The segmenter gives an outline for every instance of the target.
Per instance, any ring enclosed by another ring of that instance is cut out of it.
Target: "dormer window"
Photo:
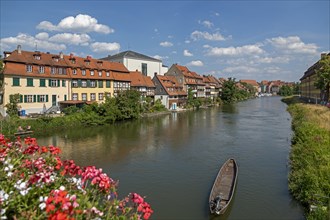
[[[82,75],[85,76],[86,74],[86,70],[82,70]]]
[[[75,59],[71,59],[71,63],[74,64],[76,63],[76,60]]]
[[[52,56],[53,61],[58,62],[59,61],[59,57],[58,56],[54,56],[53,58]]]
[[[99,71],[98,73],[99,77],[102,77],[102,71]]]
[[[91,77],[92,76],[94,76],[94,71],[92,69],[90,72]]]
[[[32,72],[33,70],[33,69],[32,65],[26,65],[26,72]]]
[[[106,73],[107,78],[108,77],[110,76],[110,72],[108,70]]]
[[[34,55],[34,59],[37,60],[41,60],[41,56],[39,55]]]
[[[76,75],[77,75],[77,69],[73,69],[73,74]]]
[[[103,66],[103,61],[97,61],[97,65],[98,64],[101,66]]]

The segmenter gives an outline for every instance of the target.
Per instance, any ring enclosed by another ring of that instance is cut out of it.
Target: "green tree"
[[[116,98],[116,102],[119,112],[118,119],[121,120],[129,119],[134,118],[138,118],[141,111],[140,108],[140,94],[138,91],[134,90],[127,90],[118,94]]]
[[[5,105],[6,109],[6,112],[9,116],[14,117],[18,117],[18,113],[19,109],[18,104],[20,100],[20,94],[17,93],[17,94],[10,95],[10,102]]]
[[[284,85],[280,87],[279,91],[279,95],[284,96],[289,96],[293,95],[293,89],[292,87],[287,85]]]
[[[221,99],[226,103],[231,103],[237,101],[236,96],[236,95],[238,91],[238,87],[237,89],[235,78],[228,78],[223,84],[221,96]]]
[[[317,75],[317,79],[314,85],[315,85],[316,88],[320,89],[321,93],[321,100],[325,101],[329,101],[329,96],[330,78],[330,55],[326,55],[319,61],[320,67],[319,69],[315,71]]]

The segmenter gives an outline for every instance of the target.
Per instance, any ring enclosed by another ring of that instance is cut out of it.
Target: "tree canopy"
[[[314,85],[315,85],[315,87],[321,90],[321,99],[325,101],[328,101],[329,99],[329,93],[330,75],[330,56],[328,55],[327,55],[323,57],[319,62],[321,66],[319,69],[315,71],[317,75],[317,79]]]

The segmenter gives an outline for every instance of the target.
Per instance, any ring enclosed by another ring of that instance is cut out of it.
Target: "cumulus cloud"
[[[161,41],[160,46],[165,47],[172,47],[173,45],[173,43],[166,41],[163,42],[162,43]]]
[[[198,21],[198,23],[203,25],[204,26],[208,28],[212,28],[214,24],[211,22],[207,20],[203,20],[205,21]]]
[[[64,33],[60,33],[62,34],[57,34],[49,38],[49,41],[61,43],[65,43],[74,45],[78,45],[87,46],[91,40],[90,36],[86,34],[78,34]]]
[[[185,56],[189,56],[189,57],[194,55],[186,49],[183,51],[183,55]]]
[[[236,73],[234,72],[241,73],[257,73],[259,70],[256,68],[249,66],[230,66],[232,67],[228,67],[224,69],[223,68],[223,72],[232,73]]]
[[[42,33],[38,33],[35,37],[40,40],[48,40],[49,36],[49,34],[45,32],[40,32]]]
[[[190,36],[191,36],[191,38],[195,41],[201,39],[203,39],[213,41],[222,41],[226,39],[218,32],[217,32],[213,34],[208,33],[208,32],[195,31],[193,32],[192,32]]]
[[[95,42],[90,45],[90,49],[91,48],[93,52],[99,53],[106,52],[110,52],[119,51],[120,47],[120,44],[115,42],[113,43],[99,42]]]
[[[196,61],[192,61],[187,64],[187,66],[199,66],[200,67],[204,65],[202,61],[198,60],[194,60]]]
[[[169,59],[168,58],[170,57],[166,56],[155,55],[155,56],[152,57],[159,60]]]
[[[253,45],[247,45],[239,47],[228,47],[224,48],[214,47],[210,47],[208,53],[207,51],[207,55],[212,56],[236,56],[243,55],[256,54],[260,54],[264,53],[264,50],[259,47],[263,46],[260,44],[257,44]]]
[[[49,31],[54,31],[75,32],[84,33],[93,32],[102,33],[107,34],[112,33],[115,31],[106,25],[100,24],[99,25],[97,19],[94,18],[88,15],[80,14],[75,17],[71,16],[70,16],[63,19],[56,25],[55,25],[48,21],[44,21],[40,22],[37,26],[37,30],[38,29]]]
[[[273,46],[278,49],[282,50],[284,52],[291,53],[289,52],[298,53],[312,54],[316,54],[318,53],[317,51],[318,47],[314,44],[307,44],[302,41],[299,36],[291,36],[287,37],[277,37],[265,40],[268,42]]]
[[[39,49],[50,50],[54,50],[61,51],[66,49],[66,46],[63,44],[58,44],[50,42],[46,40],[43,40],[42,37],[46,37],[46,35],[44,34],[38,35],[34,37],[30,35],[22,33],[20,33],[15,37],[2,38],[0,42],[1,42],[1,48],[5,48],[3,49],[15,47],[18,45],[22,45],[23,48],[33,48],[33,49],[37,47]]]

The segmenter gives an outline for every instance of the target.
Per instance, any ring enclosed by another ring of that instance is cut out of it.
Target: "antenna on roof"
[[[35,51],[38,51],[37,46],[37,42],[35,42]]]

